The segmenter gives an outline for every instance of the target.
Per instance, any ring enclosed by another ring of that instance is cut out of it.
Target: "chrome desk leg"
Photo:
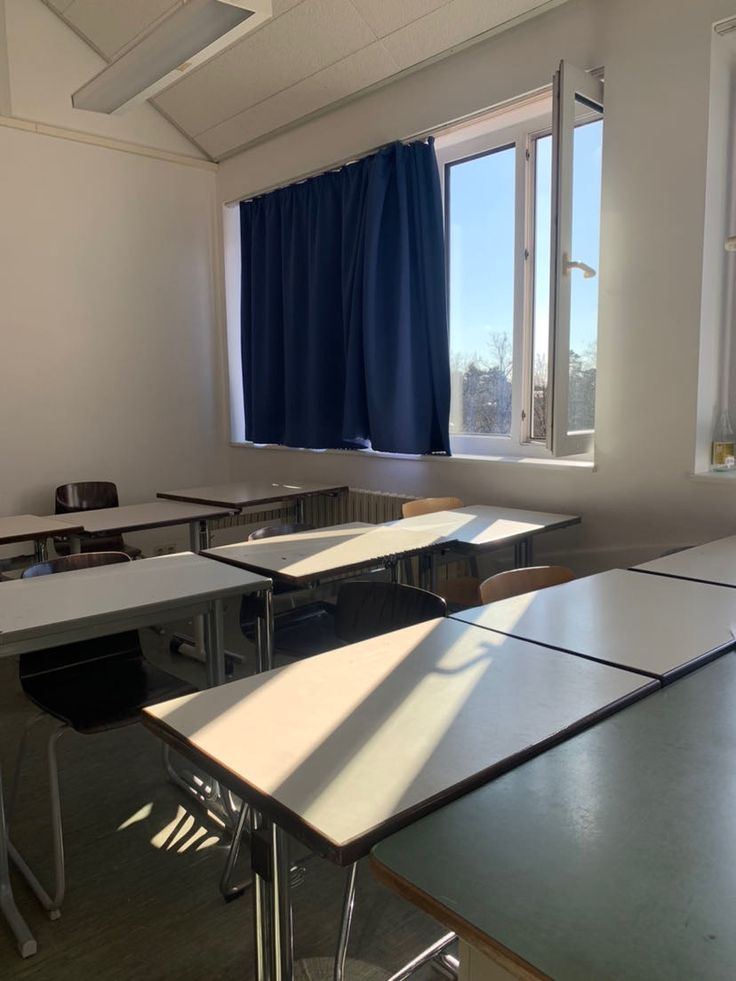
[[[351,926],[355,903],[355,897],[357,866],[357,862],[350,867],[346,883],[344,897],[338,944],[335,960],[333,974],[334,981],[344,981],[345,969]]]
[[[18,910],[14,900],[10,878],[8,855],[8,838],[2,790],[2,775],[0,771],[0,911],[14,934],[21,956],[25,958],[37,953],[37,944],[27,925]]]
[[[244,882],[233,884],[232,877],[240,850],[243,836],[250,813],[250,806],[243,800],[240,807],[237,823],[233,832],[232,839],[228,852],[226,863],[220,881],[220,891],[226,901],[230,901],[242,895],[250,882]]]
[[[293,981],[293,937],[292,914],[290,895],[289,858],[288,838],[281,828],[272,823],[271,828],[272,905],[273,981]]]
[[[269,586],[262,594],[262,611],[257,620],[257,673],[269,670],[273,667],[273,633],[274,629],[273,606],[273,597],[272,590]]]
[[[45,562],[48,558],[48,540],[44,538],[34,540],[34,559],[36,563]]]
[[[420,554],[420,583],[423,588],[436,593],[437,585],[437,552],[431,551]]]
[[[224,619],[223,602],[220,598],[213,601],[205,621],[205,644],[207,663],[208,686],[213,687],[225,683]]]
[[[70,549],[72,554],[81,554],[81,539],[79,535],[75,534],[71,534],[69,537],[69,541]]]
[[[273,957],[273,937],[271,917],[272,897],[272,852],[269,838],[270,828],[259,812],[251,809],[251,864],[253,879],[253,917],[256,981],[273,981],[272,965]]]
[[[532,566],[534,563],[534,543],[532,538],[528,537],[525,541],[525,562],[526,566]]]

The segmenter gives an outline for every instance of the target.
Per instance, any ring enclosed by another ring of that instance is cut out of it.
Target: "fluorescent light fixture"
[[[736,252],[736,236],[731,236],[725,240],[725,247],[726,251],[731,252]]]
[[[146,100],[272,17],[271,0],[179,0],[175,7],[134,40],[102,71],[71,96],[75,108],[110,114]]]

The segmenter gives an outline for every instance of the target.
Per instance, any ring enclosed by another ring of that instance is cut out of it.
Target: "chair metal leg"
[[[251,883],[249,881],[236,884],[231,883],[232,876],[240,851],[243,835],[250,813],[250,806],[243,800],[232,838],[219,886],[221,893],[227,902],[240,896]]]
[[[344,981],[345,967],[350,936],[351,926],[355,903],[355,894],[357,867],[357,863],[353,863],[349,871],[345,888],[338,944],[335,958],[333,975],[334,981]]]
[[[56,748],[58,740],[68,727],[62,723],[52,733],[48,740],[47,755],[51,812],[54,871],[53,896],[47,892],[31,869],[12,843],[8,840],[8,852],[14,864],[26,880],[42,906],[48,911],[51,919],[58,919],[61,914],[61,906],[65,893],[65,873],[63,831],[57,755]]]
[[[8,862],[9,844],[2,790],[2,778],[0,773],[0,911],[11,929],[22,957],[27,957],[33,955],[37,952],[37,943],[17,908],[13,895]]]
[[[457,939],[456,934],[452,933],[448,933],[442,937],[432,945],[423,951],[389,978],[388,981],[405,981],[422,966],[434,960],[439,960],[445,949],[448,946]],[[445,961],[442,961],[442,966],[450,967]]]

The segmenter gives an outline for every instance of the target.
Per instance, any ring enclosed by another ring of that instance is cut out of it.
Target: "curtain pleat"
[[[309,448],[364,448],[412,454],[449,453],[450,378],[445,285],[445,254],[439,177],[432,143],[419,142],[409,145],[395,144],[353,164],[240,205],[242,270],[241,335],[246,438],[254,442]]]

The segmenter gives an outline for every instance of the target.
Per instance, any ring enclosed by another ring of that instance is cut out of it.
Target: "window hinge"
[[[530,256],[530,252],[528,248],[524,248],[524,260],[528,260]]]
[[[531,156],[530,151],[527,147],[525,150],[525,158],[528,162],[529,161]]]
[[[522,409],[521,414],[521,418],[522,422],[525,421],[526,417],[526,411]]]

